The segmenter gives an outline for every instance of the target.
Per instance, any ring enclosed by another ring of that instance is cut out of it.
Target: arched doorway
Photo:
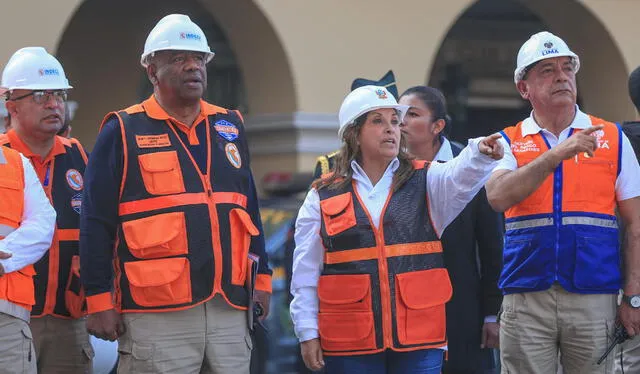
[[[584,6],[573,0],[543,0],[534,2],[518,0],[478,0],[463,12],[449,30],[441,45],[431,71],[428,84],[439,88],[445,93],[454,122],[449,134],[451,138],[460,141],[496,131],[524,119],[531,110],[528,103],[520,98],[513,82],[513,73],[519,46],[537,31],[548,30],[563,38],[584,62],[578,75],[578,103],[583,110],[614,121],[623,119],[628,112],[626,94],[626,69],[621,55],[605,27]],[[609,87],[608,95],[602,95],[603,87]],[[559,14],[570,14],[573,16],[560,19]],[[601,55],[606,51],[606,58]]]
[[[71,99],[77,101],[79,105],[73,124],[74,133],[89,149],[94,144],[100,122],[107,112],[120,109],[137,102],[148,96],[151,90],[139,61],[147,34],[161,17],[171,13],[186,13],[203,29],[216,56],[208,66],[209,80],[207,99],[218,105],[241,110],[245,114],[258,114],[273,110],[280,112],[293,112],[296,106],[294,85],[287,58],[274,30],[257,5],[249,0],[238,0],[231,2],[220,0],[185,0],[178,2],[170,0],[112,0],[107,2],[99,0],[88,0],[79,4],[60,39],[56,53],[63,65],[74,88],[71,93]]]

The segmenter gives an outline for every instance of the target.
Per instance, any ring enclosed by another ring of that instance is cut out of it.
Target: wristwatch
[[[622,299],[623,301],[628,303],[632,308],[640,308],[640,295],[633,295],[629,296],[627,295],[623,295]]]

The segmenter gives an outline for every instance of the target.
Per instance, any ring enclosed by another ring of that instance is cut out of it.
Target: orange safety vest
[[[56,136],[53,148],[45,162],[40,163],[33,159],[37,158],[12,129],[5,135],[0,135],[0,144],[5,145],[22,153],[30,159],[43,185],[44,190],[56,212],[56,228],[51,246],[45,254],[34,266],[36,273],[34,278],[36,303],[33,307],[31,315],[35,318],[51,315],[61,318],[81,318],[86,312],[85,295],[80,283],[79,240],[79,225],[83,185],[83,177],[87,161],[86,152],[77,140]]]
[[[248,150],[241,118],[237,112],[217,107],[202,101],[204,117],[200,126],[205,126],[208,155],[208,172],[202,173],[172,124],[158,118],[165,115],[152,97],[141,104],[107,115],[105,121],[113,117],[119,119],[124,147],[124,168],[121,186],[119,212],[120,221],[117,237],[115,267],[115,299],[117,307],[123,312],[150,312],[180,310],[189,308],[207,301],[220,293],[232,307],[246,310],[248,303],[248,291],[245,285],[248,273],[248,254],[257,242],[251,238],[259,234],[247,209],[251,173],[248,163]],[[270,286],[270,274],[259,274],[257,288],[264,289],[266,282]]]
[[[0,146],[0,241],[20,226],[24,209],[24,172],[22,160],[19,153],[6,147]],[[35,302],[33,277],[35,273],[33,266],[29,265],[19,270],[5,274],[0,279],[0,313],[4,313],[24,320],[29,322],[30,311]]]
[[[387,349],[406,351],[442,347],[446,345],[445,303],[452,297],[452,288],[443,257],[441,244],[430,221],[426,184],[427,167],[424,162],[416,162],[414,175],[398,191],[389,193],[377,229],[372,223],[368,213],[353,184],[339,190],[325,188],[318,190],[322,218],[320,232],[325,250],[324,263],[318,286],[319,309],[318,320],[321,345],[326,355],[356,355],[374,353]]]
[[[621,285],[620,259],[617,222],[615,213],[616,201],[615,185],[619,173],[622,147],[622,132],[615,124],[590,116],[593,125],[603,124],[605,128],[592,133],[598,140],[599,147],[592,158],[583,153],[562,162],[531,195],[505,212],[505,229],[504,264],[499,284],[504,293],[530,292],[548,289],[555,281],[572,293],[617,293]],[[509,144],[519,167],[523,167],[550,149],[543,132],[522,137],[522,123],[505,129],[502,133]]]

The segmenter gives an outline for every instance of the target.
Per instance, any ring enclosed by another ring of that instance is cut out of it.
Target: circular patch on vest
[[[81,213],[82,198],[82,194],[80,193],[76,194],[71,198],[71,206],[74,211],[79,214]]]
[[[75,169],[69,169],[66,173],[66,179],[69,186],[74,190],[78,191],[82,190],[83,186],[83,178],[79,171]]]
[[[241,158],[240,153],[237,147],[234,143],[227,143],[225,147],[225,151],[227,158],[233,167],[234,166],[235,168],[239,168],[242,166],[242,162]]]

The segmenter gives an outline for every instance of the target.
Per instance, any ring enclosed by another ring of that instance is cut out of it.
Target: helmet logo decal
[[[387,99],[387,95],[385,91],[381,89],[377,89],[375,92],[378,96],[379,99]]]
[[[200,41],[201,39],[200,35],[194,33],[184,32],[180,32],[180,38],[183,39],[195,40]]]
[[[551,54],[555,54],[559,53],[557,48],[553,48],[553,43],[549,41],[548,41],[543,44],[546,49],[542,51],[542,56],[545,56]]]
[[[51,75],[59,76],[60,74],[58,69],[54,68],[49,68],[51,69],[39,69],[39,71],[38,71],[40,76],[53,76]]]

